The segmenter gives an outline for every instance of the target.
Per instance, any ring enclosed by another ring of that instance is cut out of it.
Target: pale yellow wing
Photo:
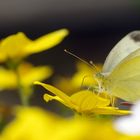
[[[128,34],[117,43],[110,52],[106,59],[103,67],[103,71],[101,72],[105,73],[109,73],[113,71],[114,68],[115,70],[115,68],[123,59],[136,50],[140,48],[140,31],[134,31],[132,32],[131,32]]]
[[[133,102],[140,99],[140,53],[133,52],[137,54],[138,55],[132,54],[125,59],[120,63],[118,65],[109,75],[105,77],[104,83],[105,89],[106,87],[107,92],[113,95],[121,98],[128,101]]]

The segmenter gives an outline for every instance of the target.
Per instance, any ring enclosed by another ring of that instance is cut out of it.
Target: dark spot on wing
[[[130,34],[130,38],[134,40],[136,42],[140,42],[140,32],[134,32]]]

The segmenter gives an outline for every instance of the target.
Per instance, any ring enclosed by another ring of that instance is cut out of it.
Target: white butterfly
[[[103,77],[101,81],[101,85],[103,88],[105,90],[110,94],[117,97],[121,98],[127,101],[133,102],[139,99],[140,99],[140,31],[133,31],[124,37],[123,39],[119,41],[111,51],[107,57],[103,66],[103,70],[102,70],[101,74]]]

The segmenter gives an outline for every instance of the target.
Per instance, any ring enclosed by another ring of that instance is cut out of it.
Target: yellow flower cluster
[[[107,140],[138,140],[140,137],[129,137],[125,135],[123,135],[117,132],[113,129],[112,123],[111,121],[91,119],[83,118],[79,117],[75,118],[71,118],[67,119],[61,118],[55,115],[45,111],[37,107],[31,107],[29,108],[25,107],[23,108],[18,108],[16,112],[16,118],[11,123],[7,125],[1,134],[0,137],[1,140]]]
[[[55,46],[61,42],[68,34],[68,30],[66,29],[62,29],[57,31],[56,31],[43,36],[35,40],[32,40],[27,37],[24,33],[20,32],[16,34],[12,35],[11,35],[0,41],[0,62],[5,64],[7,66],[6,68],[2,66],[0,68],[0,89],[19,89],[19,93],[21,98],[22,104],[27,105],[29,101],[29,99],[32,93],[32,86],[34,81],[38,80],[42,81],[51,76],[53,72],[52,68],[49,66],[34,66],[28,62],[26,62],[22,59],[32,54],[41,52],[49,49]]]

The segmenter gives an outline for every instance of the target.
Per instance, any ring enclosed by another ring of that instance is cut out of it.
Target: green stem
[[[21,102],[22,105],[24,106],[28,106],[29,104],[29,98],[31,94],[32,93],[26,93],[27,89],[26,91],[21,82],[21,80],[20,75],[18,71],[18,66],[20,65],[21,61],[22,60],[18,61],[10,61],[10,59],[7,63],[7,67],[11,70],[14,71],[15,74],[17,78],[17,87],[19,95]]]
[[[24,106],[29,106],[29,100],[28,96],[26,96],[24,91],[22,87],[19,85],[18,87],[20,99],[21,100],[21,104]]]
[[[19,71],[16,72],[17,78],[17,84],[18,92],[20,97],[21,103],[23,106],[29,106],[29,98],[31,94],[32,93],[27,93],[27,92],[23,86],[22,87],[20,76],[18,72]],[[28,91],[29,91],[29,90],[28,89]]]

